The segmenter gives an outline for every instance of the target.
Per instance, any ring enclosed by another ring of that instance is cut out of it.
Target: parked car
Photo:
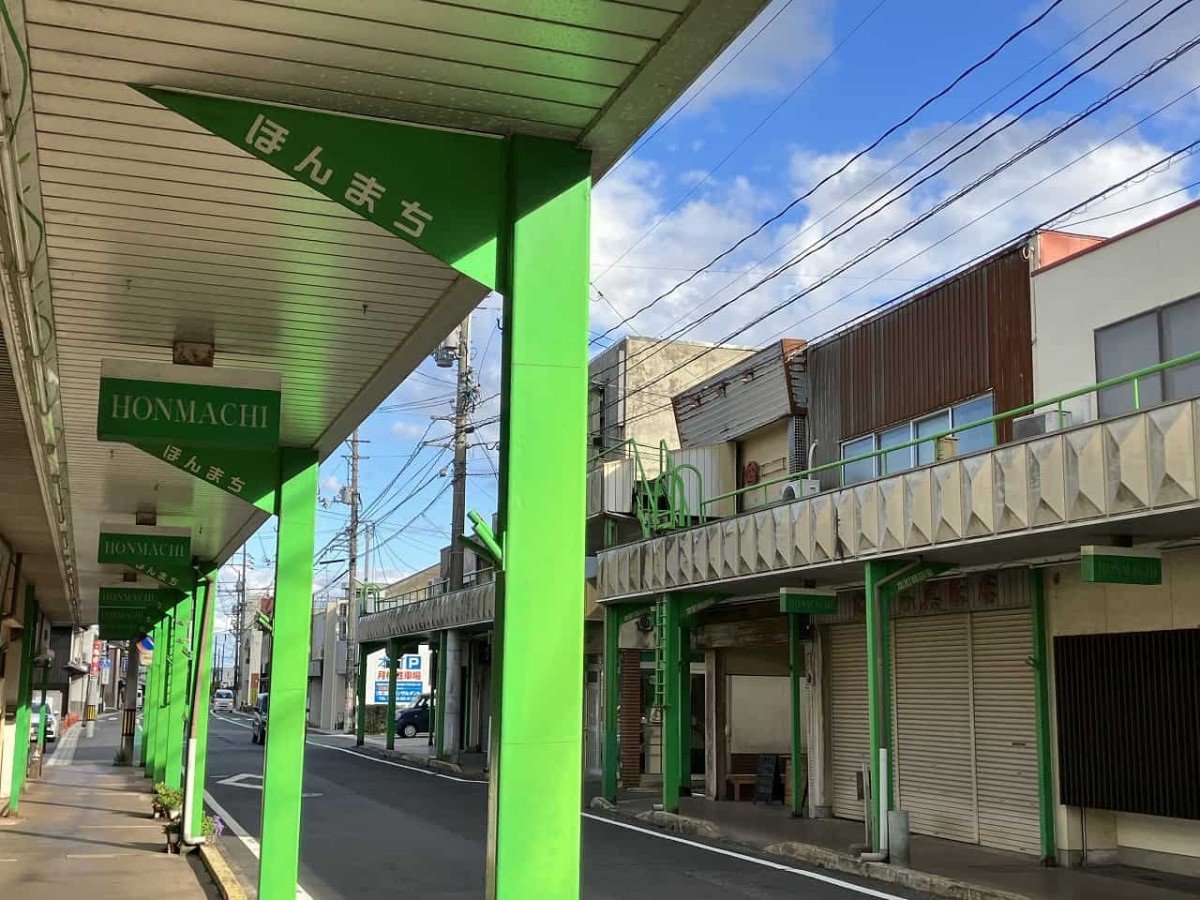
[[[430,731],[430,698],[428,694],[422,694],[411,706],[398,713],[396,723],[397,733],[406,738],[411,738]]]
[[[213,693],[212,707],[213,711],[232,712],[234,708],[234,696],[232,691],[227,689],[218,689]]]
[[[267,724],[269,700],[269,693],[259,693],[253,714],[252,733],[252,742],[260,745],[265,744],[267,736]]]
[[[48,742],[53,742],[57,740],[58,733],[58,721],[53,709],[48,709],[45,732],[45,740]],[[30,741],[33,742],[37,741],[40,721],[40,708],[35,706],[31,712],[30,721]]]

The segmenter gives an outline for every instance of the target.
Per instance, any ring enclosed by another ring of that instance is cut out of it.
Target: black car
[[[269,693],[259,693],[253,714],[252,733],[252,742],[258,744],[265,744],[267,733],[267,721],[269,701]]]
[[[411,738],[423,733],[430,733],[430,698],[428,694],[423,694],[409,707],[397,713],[396,727],[397,733],[406,738]]]

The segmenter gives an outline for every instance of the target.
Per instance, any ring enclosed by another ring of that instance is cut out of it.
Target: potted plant
[[[216,841],[223,833],[225,827],[222,819],[218,816],[211,816],[204,814],[202,820],[202,835],[206,842],[211,843]]]
[[[179,854],[182,837],[182,819],[177,817],[168,819],[163,826],[164,832],[166,839],[166,849],[168,854]]]
[[[156,792],[152,802],[152,807],[154,818],[165,818],[169,820],[179,819],[183,804],[183,790],[176,788],[172,788],[163,783],[159,783],[155,785]]]

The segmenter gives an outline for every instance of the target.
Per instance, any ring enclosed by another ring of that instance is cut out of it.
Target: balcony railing
[[[421,588],[390,597],[368,597],[364,605],[363,616],[431,599],[449,593],[449,579],[440,579]],[[485,567],[465,574],[463,588],[469,588],[493,579],[493,567]]]

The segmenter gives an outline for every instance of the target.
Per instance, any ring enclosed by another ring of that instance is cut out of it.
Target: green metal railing
[[[938,441],[977,428],[995,424],[1051,407],[1057,410],[1060,429],[1064,423],[1064,404],[1071,400],[1108,390],[1126,384],[1131,384],[1134,411],[1142,409],[1141,381],[1178,367],[1200,362],[1200,352],[1195,352],[1043,400],[1039,401],[903,443],[791,473],[701,500],[701,510],[710,504],[799,479],[864,461],[883,457],[882,473],[876,477],[884,477],[888,474],[886,462],[889,454],[926,444],[936,447]],[[906,471],[911,466],[897,471]]]

